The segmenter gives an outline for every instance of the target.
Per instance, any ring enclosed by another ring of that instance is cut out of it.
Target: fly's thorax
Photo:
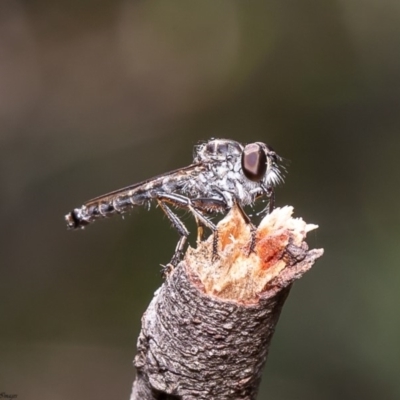
[[[193,197],[200,197],[221,199],[230,207],[237,201],[243,205],[253,204],[263,191],[260,183],[251,181],[245,177],[241,169],[239,157],[233,157],[227,160],[207,164],[207,168],[198,175],[195,179],[191,179],[185,189],[186,193]]]
[[[217,162],[225,161],[231,157],[240,157],[243,150],[243,146],[238,142],[233,140],[225,139],[213,139],[205,143],[195,146],[194,153],[194,162],[210,163]]]

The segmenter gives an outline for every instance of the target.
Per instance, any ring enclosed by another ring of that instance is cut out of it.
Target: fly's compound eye
[[[267,166],[267,158],[264,149],[257,143],[253,143],[245,146],[243,151],[241,160],[242,168],[244,175],[250,180],[254,182],[260,181],[264,176],[266,172]]]

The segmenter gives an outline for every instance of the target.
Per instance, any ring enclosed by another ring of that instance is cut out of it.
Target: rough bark
[[[219,258],[212,260],[212,238],[198,244],[197,249],[189,249],[183,261],[175,268],[155,295],[142,319],[142,329],[138,341],[138,353],[134,362],[137,372],[130,400],[193,399],[255,399],[261,378],[262,368],[266,360],[270,342],[283,305],[294,280],[300,278],[323,253],[322,249],[309,251],[304,240],[307,232],[317,226],[305,224],[302,220],[291,218],[292,208],[286,207],[275,211],[264,219],[254,235],[249,225],[245,223],[239,209],[235,209],[218,225],[219,235]],[[249,253],[253,236],[255,242],[254,249]]]

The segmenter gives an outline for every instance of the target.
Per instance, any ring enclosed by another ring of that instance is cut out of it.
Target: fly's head
[[[244,176],[249,180],[256,183],[260,183],[260,185],[269,188],[275,186],[283,181],[283,176],[279,168],[279,162],[282,160],[271,147],[261,142],[256,142],[245,145],[241,157],[241,165]]]
[[[225,139],[212,139],[207,142],[194,147],[194,163],[223,163],[227,162],[232,165],[234,171],[241,171],[243,175],[243,179],[248,181],[249,184],[258,184],[263,187],[270,188],[277,185],[283,181],[283,176],[279,164],[282,159],[275,152],[271,147],[261,142],[250,143],[244,146],[236,141]]]

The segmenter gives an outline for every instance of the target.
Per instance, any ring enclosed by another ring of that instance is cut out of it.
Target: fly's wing
[[[178,191],[184,187],[188,180],[193,178],[205,169],[203,164],[197,163],[165,173],[130,186],[125,187],[94,198],[84,203],[80,208],[76,208],[65,216],[67,227],[71,229],[82,228],[100,218],[103,218],[128,211],[133,207],[143,205],[154,198],[156,192],[162,190],[168,193]]]

